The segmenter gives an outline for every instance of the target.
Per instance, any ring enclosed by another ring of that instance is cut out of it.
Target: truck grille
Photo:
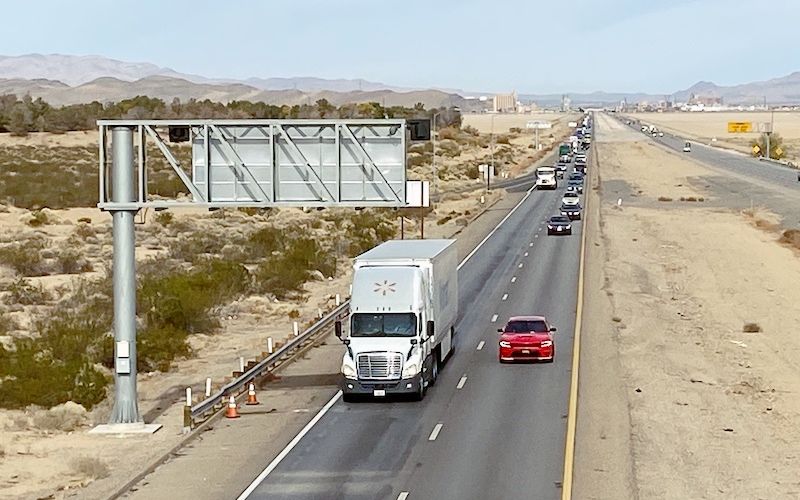
[[[401,378],[403,358],[402,353],[379,352],[381,353],[366,353],[358,355],[357,363],[358,379],[387,380],[397,380]]]

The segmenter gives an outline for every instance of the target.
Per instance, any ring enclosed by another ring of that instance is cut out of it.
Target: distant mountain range
[[[412,106],[420,101],[428,107],[464,105],[465,101],[459,94],[440,90],[403,88],[360,79],[326,79],[310,77],[288,78],[250,78],[246,80],[218,79],[183,73],[148,63],[131,63],[98,56],[83,56],[30,54],[21,56],[0,56],[0,94],[30,95],[35,98],[41,97],[55,106],[95,101],[108,102],[143,95],[160,98],[168,102],[176,97],[184,101],[192,98],[226,102],[233,100],[261,101],[278,105],[312,104],[323,97],[335,105],[375,101],[387,106]]]
[[[424,89],[401,87],[360,79],[326,79],[313,77],[225,79],[183,73],[149,63],[127,62],[99,56],[86,56],[29,54],[20,56],[0,56],[0,94],[29,95],[42,98],[55,105],[100,101],[114,101],[139,95],[147,95],[169,101],[176,97],[184,101],[193,98],[227,102],[233,100],[263,101],[272,104],[305,104],[324,98],[336,105],[374,101],[389,105],[411,106],[420,101],[428,107],[457,105],[469,109],[480,104],[464,99],[465,91],[450,89]],[[762,104],[765,98],[769,104],[800,104],[800,71],[786,76],[765,81],[731,86],[719,86],[710,82],[699,82],[687,89],[667,94],[593,92],[589,93],[567,93],[574,105],[605,105],[625,100],[629,103],[659,101],[667,98],[683,103],[693,94],[709,97],[722,97],[726,104]],[[561,103],[561,94],[520,94],[520,100],[536,102],[541,107],[555,106]],[[470,92],[469,95],[492,95],[488,92]]]
[[[591,93],[578,93],[568,94],[573,104],[582,105],[598,105],[618,103],[624,99],[630,104],[640,102],[645,102],[655,103],[665,99],[677,102],[685,102],[693,95],[705,97],[722,97],[724,104],[737,105],[763,105],[765,98],[768,105],[793,105],[800,104],[800,72],[795,72],[786,76],[768,80],[731,86],[720,86],[711,82],[701,81],[686,89],[668,94],[622,93],[612,93],[599,91]],[[520,99],[533,101],[542,106],[555,105],[561,102],[561,94],[526,94],[520,95]]]

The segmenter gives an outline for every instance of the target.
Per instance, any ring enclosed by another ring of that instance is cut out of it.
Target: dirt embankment
[[[646,143],[638,143],[608,120],[600,122],[604,137],[598,144],[601,182],[600,228],[590,245],[602,245],[602,260],[589,262],[602,267],[601,279],[586,294],[598,315],[585,333],[603,346],[605,370],[595,361],[582,373],[576,489],[577,498],[800,498],[800,477],[797,473],[800,408],[800,338],[795,333],[800,327],[800,264],[799,256],[760,220],[769,220],[769,214],[744,214],[718,207],[726,200],[715,200],[715,208],[705,208],[703,202],[679,202],[681,197],[698,199],[708,194],[691,187],[693,176],[712,175],[701,166]],[[620,421],[629,420],[627,428],[592,418],[616,414]],[[674,202],[659,202],[658,197],[671,198]],[[628,186],[627,195],[620,195],[622,186]]]

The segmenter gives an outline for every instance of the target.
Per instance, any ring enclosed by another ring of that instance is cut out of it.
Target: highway
[[[697,143],[689,139],[665,132],[663,137],[654,138],[647,134],[641,133],[657,143],[680,154],[699,162],[722,175],[714,177],[706,187],[718,197],[738,204],[735,208],[746,208],[752,205],[765,207],[780,216],[787,227],[796,227],[800,222],[800,182],[798,178],[799,170],[766,161],[761,161],[743,154]],[[687,139],[692,144],[691,152],[685,154],[682,150]],[[639,126],[634,122],[633,126],[638,132]],[[625,118],[616,117],[624,122]]]
[[[261,499],[417,499],[443,498],[464,499],[560,499],[564,457],[566,421],[572,357],[581,222],[575,222],[572,236],[547,236],[545,220],[557,211],[564,188],[553,191],[531,191],[477,250],[459,268],[460,319],[456,326],[456,350],[423,402],[387,401],[344,403],[336,395],[329,408],[278,464],[261,474],[240,498]],[[522,314],[544,314],[557,328],[555,363],[500,365],[497,359],[497,330],[509,316]],[[266,455],[262,460],[265,468],[274,458]]]

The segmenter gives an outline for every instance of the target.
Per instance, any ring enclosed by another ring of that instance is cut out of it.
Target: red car
[[[505,327],[497,331],[501,333],[499,344],[499,359],[500,363],[521,360],[540,360],[550,362],[554,361],[555,351],[555,346],[553,334],[557,329],[549,324],[544,316],[517,316],[510,318]]]

